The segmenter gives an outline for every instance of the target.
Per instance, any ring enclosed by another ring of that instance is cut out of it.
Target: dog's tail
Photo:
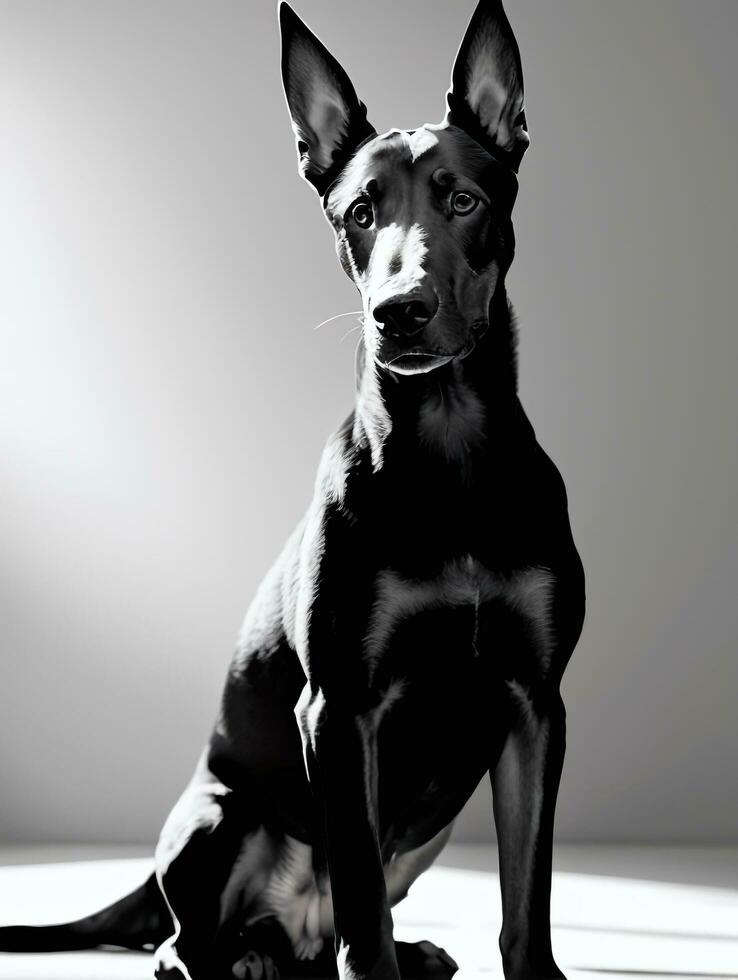
[[[154,949],[173,933],[172,917],[153,873],[143,885],[113,904],[93,914],[72,922],[45,926],[9,926],[0,928],[0,952],[52,952],[90,949],[102,946],[111,946],[140,951]]]

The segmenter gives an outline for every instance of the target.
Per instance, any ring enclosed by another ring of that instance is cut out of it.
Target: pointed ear
[[[516,172],[530,141],[525,120],[522,70],[518,46],[500,0],[480,0],[459,49],[453,69],[451,87],[447,95],[448,109],[445,121],[461,128]]]
[[[345,71],[286,2],[280,4],[280,22],[282,42],[282,79],[293,128],[296,135],[300,172],[323,195],[359,144],[376,133],[366,118],[366,108],[359,100]]]

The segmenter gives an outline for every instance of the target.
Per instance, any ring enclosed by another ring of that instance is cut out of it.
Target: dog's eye
[[[351,211],[351,215],[355,223],[361,228],[370,228],[374,221],[374,215],[372,206],[367,200],[359,200],[353,207]]]
[[[470,193],[462,191],[458,191],[453,194],[451,200],[451,207],[455,214],[460,215],[466,215],[471,213],[477,206],[479,199]]]

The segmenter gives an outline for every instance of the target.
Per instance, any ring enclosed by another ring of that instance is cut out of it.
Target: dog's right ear
[[[300,171],[322,196],[358,146],[376,132],[366,118],[366,108],[359,100],[346,72],[286,2],[281,2],[279,10],[282,44],[282,80],[296,138]]]

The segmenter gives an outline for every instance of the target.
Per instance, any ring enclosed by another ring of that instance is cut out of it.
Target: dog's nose
[[[420,332],[434,317],[438,308],[438,297],[431,298],[417,298],[410,300],[403,298],[391,300],[376,307],[373,312],[373,316],[381,333],[386,336],[397,337],[411,337]]]

